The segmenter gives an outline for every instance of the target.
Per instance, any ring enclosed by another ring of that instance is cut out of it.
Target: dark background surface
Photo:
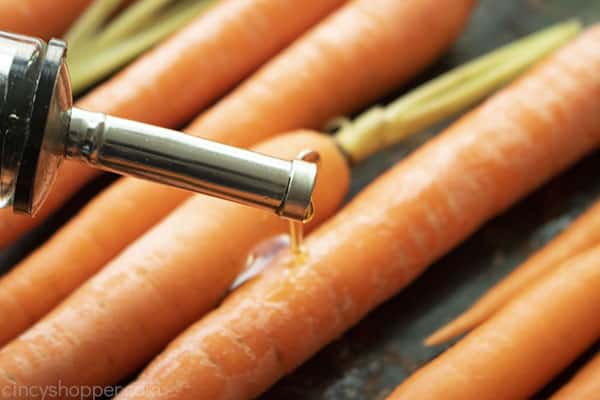
[[[284,399],[381,400],[408,375],[443,351],[446,347],[426,348],[421,343],[428,334],[466,308],[487,289],[555,235],[600,195],[600,179],[595,178],[600,168],[600,152],[597,152],[558,177],[505,213],[487,224],[457,249],[429,268],[427,272],[407,289],[379,308],[341,338],[330,345],[290,376],[284,379],[262,397],[266,400]],[[521,36],[553,23],[577,16],[587,25],[600,20],[600,0],[481,0],[479,5],[466,31],[457,44],[435,65],[397,95],[438,74]],[[21,240],[16,246],[0,255],[0,273],[9,268],[45,240],[95,193],[115,178],[106,175],[89,186],[42,227]],[[442,130],[447,123],[429,130],[396,147],[372,157],[354,170],[352,195],[425,141]],[[596,345],[567,371],[541,392],[536,398],[545,398],[600,346]]]

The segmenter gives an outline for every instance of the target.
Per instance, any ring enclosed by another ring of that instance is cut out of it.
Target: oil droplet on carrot
[[[263,273],[265,269],[272,265],[273,260],[280,254],[280,252],[290,247],[288,234],[282,234],[266,240],[257,245],[250,253],[249,255],[244,269],[237,278],[231,287],[230,291],[234,290]]]
[[[232,285],[229,291],[233,291],[264,272],[266,268],[273,264],[273,260],[286,248],[290,249],[291,257],[287,256],[281,261],[291,267],[299,265],[305,262],[307,255],[306,250],[303,246],[304,232],[304,225],[312,220],[315,214],[315,207],[312,200],[303,221],[289,221],[289,235],[283,234],[267,240],[257,245],[249,255],[244,269],[240,274]],[[311,150],[304,150],[297,157],[307,162],[320,163],[320,157],[319,153]]]

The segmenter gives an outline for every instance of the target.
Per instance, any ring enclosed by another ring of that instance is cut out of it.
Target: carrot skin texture
[[[514,297],[526,289],[535,281],[554,270],[562,262],[573,256],[591,248],[600,243],[600,202],[579,217],[563,232],[519,266],[500,282],[489,290],[469,309],[454,320],[431,335],[425,342],[429,345],[435,345],[440,344],[481,324]]]
[[[125,248],[127,244],[132,242],[167,215],[179,204],[189,197],[189,193],[135,179],[119,180],[98,196],[55,234],[43,245],[0,279],[0,347],[16,337],[45,315]],[[114,240],[117,234],[121,240]]]
[[[9,208],[0,209],[0,249],[4,249],[10,245],[26,232],[42,223],[46,218],[70,199],[73,194],[91,180],[98,175],[98,171],[89,167],[80,165],[72,161],[65,161],[61,167],[61,170],[50,194],[40,211],[33,217],[13,213],[13,211]]]
[[[586,364],[581,370],[577,372],[575,376],[552,396],[550,400],[580,400],[584,399],[589,400],[595,400],[600,398],[600,356],[596,355],[593,359]]]
[[[475,4],[475,0],[354,0],[331,15],[264,66],[252,77],[192,123],[191,129],[201,132],[209,132],[217,141],[228,142],[233,138],[245,137],[244,145],[258,141],[270,135],[300,127],[320,129],[329,118],[350,113],[388,93],[429,64],[451,45],[462,31]]]
[[[425,268],[460,242],[485,222],[598,146],[600,142],[600,76],[595,72],[600,65],[600,28],[594,28],[513,84],[464,117],[373,183],[344,209],[309,237],[306,246],[308,257],[305,264],[290,268],[284,263],[232,294],[224,304],[188,329],[167,348],[118,399],[183,400],[202,398],[238,400],[256,397],[281,377],[295,368],[417,277]],[[170,391],[166,394],[141,393],[150,384]],[[530,101],[533,92],[537,102]]]
[[[600,312],[600,293],[597,289],[600,285],[600,247],[596,247],[562,264],[556,271],[542,278],[495,315],[447,351],[417,372],[406,381],[390,396],[388,400],[413,399],[499,399],[528,398],[571,362],[600,336],[600,321],[597,317]]]
[[[7,373],[23,385],[49,385],[61,382],[65,385],[91,385],[116,383],[142,366],[176,335],[218,303],[245,264],[249,251],[260,241],[287,230],[288,223],[273,214],[204,196],[195,196],[186,202],[163,221],[133,244],[41,321],[0,351],[0,388],[11,385],[4,377]],[[349,184],[349,172],[346,161],[331,138],[320,134],[301,132],[275,138],[259,146],[257,150],[291,159],[304,149],[311,148],[320,152],[322,158],[315,196],[316,214],[309,227],[314,227],[334,212],[343,200]]]
[[[62,35],[91,2],[93,0],[77,0],[63,1],[62,5],[55,1],[41,0],[6,0],[0,2],[0,30],[23,34],[41,38],[48,40],[48,39]]]
[[[179,32],[83,98],[76,103],[78,107],[171,128],[179,127],[268,60],[302,33],[347,0],[305,0],[300,7],[295,0],[223,0]],[[6,247],[24,233],[36,226],[74,194],[87,181],[98,175],[98,171],[83,165],[71,163],[59,175],[59,185],[54,188],[50,199],[35,218],[16,215],[7,210],[1,211],[0,248]],[[253,145],[259,142],[237,141],[234,137],[229,144],[236,145]],[[55,1],[35,0],[47,7],[56,7]],[[0,2],[0,17],[3,5],[11,3],[11,10],[20,8],[10,2]],[[206,138],[212,138],[209,131],[195,131]],[[64,10],[59,13],[45,13],[49,15],[61,14]],[[27,0],[14,0],[21,3]]]

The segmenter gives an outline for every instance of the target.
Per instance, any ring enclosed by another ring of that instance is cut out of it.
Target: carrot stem
[[[466,108],[485,97],[490,93],[512,80],[530,66],[575,36],[581,30],[581,25],[578,21],[570,20],[535,33],[489,53],[444,74],[396,100],[386,107],[376,106],[361,114],[351,123],[342,124],[340,131],[336,135],[337,141],[355,163],[364,159],[388,146],[392,145],[425,128]]]
[[[100,36],[95,40],[95,44],[98,48],[110,46],[127,37],[137,31],[155,16],[158,11],[174,0],[139,0],[125,10],[101,32]]]
[[[121,4],[123,0],[95,0],[88,8],[78,19],[66,34],[65,39],[69,42],[70,48],[73,51],[83,46],[90,36],[97,32],[100,28],[107,20],[118,8]]]
[[[117,45],[102,49],[93,57],[75,57],[70,60],[70,69],[74,94],[77,94],[121,67],[154,45],[180,28],[213,4],[217,0],[203,0],[194,2],[191,7],[187,1],[181,6],[175,7],[150,28],[128,39]]]

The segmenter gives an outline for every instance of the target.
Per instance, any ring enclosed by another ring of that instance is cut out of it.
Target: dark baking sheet
[[[290,376],[285,378],[262,397],[267,400],[325,399],[329,400],[382,399],[407,376],[441,352],[445,347],[426,348],[421,345],[423,338],[471,304],[479,295],[562,229],[600,195],[600,179],[595,178],[600,168],[600,152],[583,160],[505,213],[487,224],[457,249],[429,268],[427,272],[408,288],[387,303],[375,310],[364,320],[341,338],[330,345]],[[578,16],[586,25],[600,20],[600,0],[481,0],[479,5],[464,35],[448,54],[404,90],[509,41],[555,22]],[[115,178],[106,175],[89,186],[44,225],[21,240],[14,247],[0,255],[0,272],[9,268],[45,240],[95,193]],[[446,123],[429,130],[402,144],[371,158],[355,169],[352,190],[354,194],[420,144],[443,129]],[[592,349],[536,397],[544,398],[596,349]]]

